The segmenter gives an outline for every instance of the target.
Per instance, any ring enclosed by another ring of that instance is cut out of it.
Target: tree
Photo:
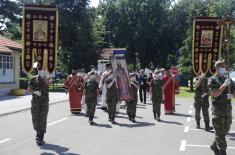
[[[21,30],[20,21],[20,12],[21,12],[20,8],[17,3],[12,1],[6,0],[1,0],[0,3],[0,35],[4,35],[10,38],[15,40],[19,40],[21,37],[21,33],[20,35]]]

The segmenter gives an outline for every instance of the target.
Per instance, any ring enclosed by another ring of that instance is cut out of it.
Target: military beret
[[[221,65],[225,63],[225,61],[223,60],[218,60],[216,61],[214,66],[216,67]]]

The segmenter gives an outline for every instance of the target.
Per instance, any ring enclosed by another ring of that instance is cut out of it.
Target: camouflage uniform
[[[215,137],[214,144],[221,150],[226,150],[227,146],[225,135],[229,132],[231,124],[232,124],[232,110],[231,99],[227,99],[228,89],[228,87],[226,87],[224,91],[220,96],[216,97],[211,96],[212,102],[212,114],[213,116],[212,121],[215,131]],[[226,79],[226,77],[224,76],[215,75],[211,77],[208,82],[209,90],[210,91],[218,90],[225,81]],[[235,89],[235,87],[233,82],[232,81],[230,85],[231,91],[234,95]]]
[[[209,118],[209,111],[208,113],[209,106],[209,102],[208,89],[209,91],[208,86],[208,80],[206,78],[202,78],[204,79],[201,79],[201,84],[197,87],[196,88],[194,97],[195,103],[194,101],[195,113],[195,118],[198,124],[198,127],[200,127],[200,123],[199,123],[201,118],[200,115],[200,114],[202,108],[202,112],[204,119],[205,123],[208,124],[209,124],[210,119]],[[208,94],[203,97],[202,96],[203,94],[207,93],[205,94]],[[199,78],[196,78],[196,80],[199,80]]]
[[[116,113],[116,106],[118,102],[118,93],[117,95],[118,91],[117,93],[116,83],[114,81],[112,85],[110,88],[107,88],[106,100],[107,106],[108,104],[108,108],[109,120],[111,120],[114,124],[114,121]],[[111,80],[108,80],[107,82],[107,86],[110,82],[111,84]]]
[[[31,110],[33,126],[37,133],[38,134],[42,134],[46,133],[47,119],[48,112],[49,108],[49,92],[48,94],[49,87],[40,76],[36,75],[38,76],[34,76],[30,81],[28,85],[32,88],[33,91],[39,91],[41,92],[41,96],[38,96],[34,94],[32,95],[31,106]]]
[[[138,100],[138,94],[137,96],[138,89],[134,86],[139,84],[135,82],[133,83],[131,83],[131,90],[133,99],[129,101],[126,101],[127,109],[127,113],[129,117],[130,120],[133,120],[136,116],[136,108]]]
[[[159,119],[160,118],[161,104],[163,100],[162,96],[163,96],[162,88],[163,86],[163,81],[160,79],[156,79],[158,80],[153,79],[150,84],[150,86],[152,91],[152,95],[153,111],[155,119],[156,117],[156,112]]]
[[[93,121],[94,116],[97,103],[97,96],[98,82],[94,79],[92,80],[90,80],[86,81],[84,89],[85,89],[85,102],[87,106],[87,114],[88,114],[90,122],[91,121]]]

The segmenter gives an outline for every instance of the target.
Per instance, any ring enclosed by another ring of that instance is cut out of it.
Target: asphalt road
[[[93,126],[89,125],[88,120],[83,113],[79,115],[71,115],[69,111],[69,107],[67,102],[51,105],[48,118],[48,126],[45,138],[46,143],[43,147],[38,147],[35,142],[35,133],[32,126],[31,119],[31,115],[30,111],[27,111],[10,115],[4,117],[0,117],[0,155],[85,155],[201,155],[213,155],[208,146],[212,143],[214,136],[214,132],[209,133],[203,130],[196,130],[194,117],[193,100],[189,99],[177,98],[176,104],[176,111],[175,115],[165,115],[162,113],[162,121],[160,123],[153,119],[152,110],[152,106],[149,101],[146,105],[139,103],[138,105],[136,123],[129,122],[125,109],[121,109],[116,120],[117,124],[113,126],[108,120],[108,116],[98,107],[96,111],[96,118],[93,120],[97,123]],[[233,119],[233,124],[230,133],[227,137],[227,141],[229,148],[227,151],[228,155],[235,155],[235,123]],[[202,121],[200,126],[204,127],[204,123]],[[235,110],[233,110],[233,118],[235,115]]]

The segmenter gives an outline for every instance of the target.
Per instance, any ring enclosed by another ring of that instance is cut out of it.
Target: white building
[[[16,42],[6,38],[2,36],[0,36],[0,96],[9,93],[11,89],[19,88],[19,83],[20,65],[20,59],[22,47],[23,46]]]

